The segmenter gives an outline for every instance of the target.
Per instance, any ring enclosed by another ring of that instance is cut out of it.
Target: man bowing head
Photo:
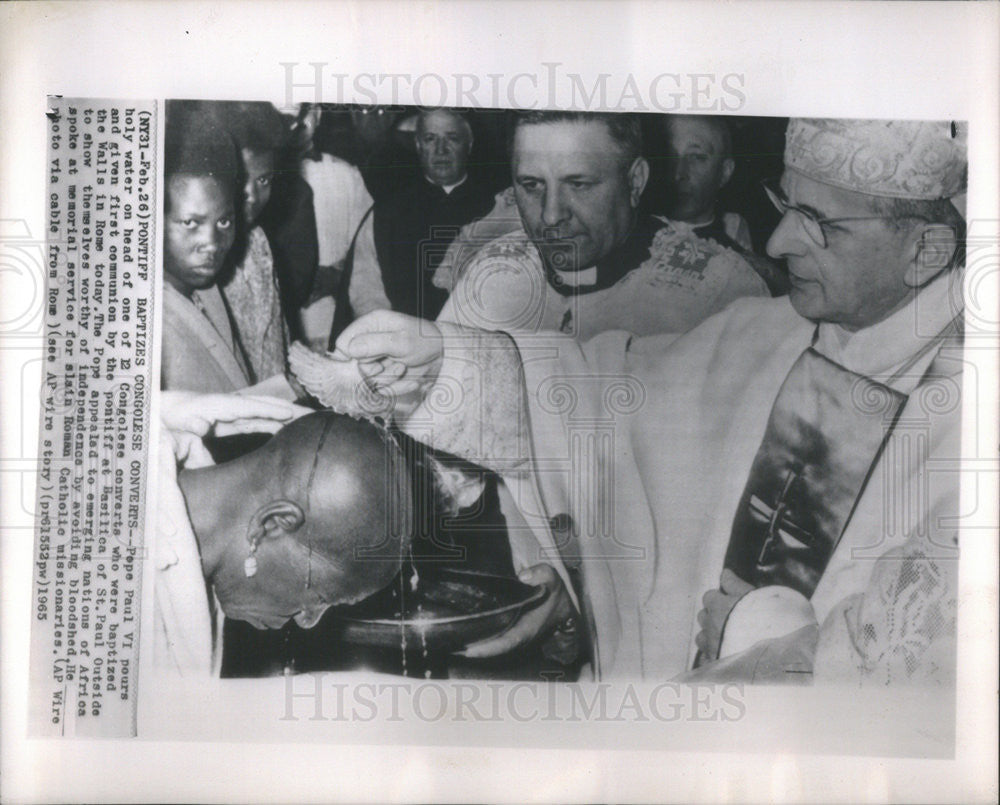
[[[188,676],[218,675],[222,656],[220,613],[260,629],[279,629],[291,620],[303,628],[312,628],[331,605],[354,603],[388,584],[398,571],[412,535],[412,492],[401,449],[384,427],[329,412],[313,412],[301,417],[302,409],[279,400],[233,395],[190,395],[166,400],[160,455],[154,660],[159,668]],[[199,435],[275,429],[287,422],[267,443],[253,452],[218,466],[202,460],[208,456],[186,449]]]

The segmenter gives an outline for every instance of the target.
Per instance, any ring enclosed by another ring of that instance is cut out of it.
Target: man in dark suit
[[[488,185],[467,170],[474,137],[468,122],[459,112],[445,109],[422,111],[417,123],[416,145],[422,175],[400,184],[396,191],[376,201],[372,216],[364,222],[358,238],[348,293],[354,315],[361,315],[375,309],[387,308],[433,320],[437,317],[447,297],[447,292],[432,285],[432,278],[448,247],[461,227],[485,215],[493,206],[493,193]]]

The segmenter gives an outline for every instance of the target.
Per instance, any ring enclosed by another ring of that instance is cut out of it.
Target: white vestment
[[[622,277],[608,287],[579,294],[557,292],[546,278],[541,255],[522,228],[489,242],[474,258],[455,285],[438,319],[488,330],[519,331],[561,331],[583,341],[610,329],[626,329],[638,335],[686,332],[739,297],[768,295],[767,285],[742,255],[730,248],[699,236],[690,225],[652,216],[649,224],[658,228],[640,262],[625,266]],[[596,267],[582,271],[559,273],[559,279],[568,285],[594,284],[597,280]]]
[[[472,225],[490,236],[502,222],[510,222],[514,229],[480,249],[464,268],[437,320],[480,329],[525,332],[560,331],[582,341],[609,330],[625,330],[638,335],[685,332],[742,296],[767,296],[767,286],[743,256],[733,249],[699,235],[690,225],[653,216],[647,220],[653,231],[648,250],[629,256],[637,261],[615,284],[578,294],[561,294],[547,279],[539,251],[520,225],[512,192],[498,195],[494,215]],[[514,564],[519,569],[537,562],[531,554],[532,539],[524,540],[526,527],[506,485],[499,486],[500,507],[506,519]],[[568,285],[593,284],[597,281],[597,267],[578,272],[555,273]],[[727,216],[726,223],[737,223]]]
[[[960,356],[947,356],[948,378],[924,377],[938,350],[925,348],[958,312],[961,296],[947,276],[922,289],[915,302],[876,325],[853,334],[829,323],[819,327],[796,314],[788,299],[742,299],[680,338],[637,338],[622,332],[607,332],[584,344],[553,333],[513,334],[520,362],[506,336],[442,325],[447,347],[437,386],[404,425],[418,438],[502,473],[538,542],[538,559],[561,566],[559,557],[578,556],[596,636],[598,673],[603,677],[668,679],[689,668],[702,595],[718,585],[735,512],[780,387],[797,359],[815,341],[816,350],[849,370],[876,379],[909,396],[811,600],[817,624],[867,587],[876,559],[916,537],[951,564],[957,563],[958,461],[960,454]],[[558,514],[570,514],[578,543],[557,552],[548,519]]]

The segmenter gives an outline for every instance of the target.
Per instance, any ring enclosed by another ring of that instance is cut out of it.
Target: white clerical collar
[[[589,268],[576,271],[561,271],[557,269],[553,269],[553,273],[559,277],[566,286],[571,287],[575,287],[593,285],[597,283],[598,274],[596,265]]]
[[[439,187],[448,195],[456,188],[466,182],[467,178],[467,173],[462,179],[455,183],[448,185],[437,185],[425,176],[424,178],[428,183]]]
[[[689,222],[671,218],[665,218],[668,222],[679,231],[685,232],[709,226],[714,223],[716,219],[714,215],[707,220],[707,221],[696,223]]]
[[[874,378],[890,375],[930,343],[962,311],[962,270],[950,270],[920,289],[911,303],[875,325],[852,333],[833,323],[819,324],[816,350],[850,370]],[[924,359],[914,365],[908,375],[922,373],[933,358],[935,350],[930,349]]]

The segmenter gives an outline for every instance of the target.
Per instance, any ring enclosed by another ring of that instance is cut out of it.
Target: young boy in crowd
[[[164,320],[162,388],[209,392],[232,391],[254,387],[255,392],[292,399],[296,396],[285,377],[286,336],[276,291],[270,253],[264,233],[251,229],[243,256],[232,266],[240,223],[237,202],[239,178],[244,172],[235,143],[218,115],[192,104],[172,103],[168,104],[165,153]],[[253,164],[252,190],[245,190],[244,215],[258,215],[266,201],[266,188],[270,181],[266,159]]]

